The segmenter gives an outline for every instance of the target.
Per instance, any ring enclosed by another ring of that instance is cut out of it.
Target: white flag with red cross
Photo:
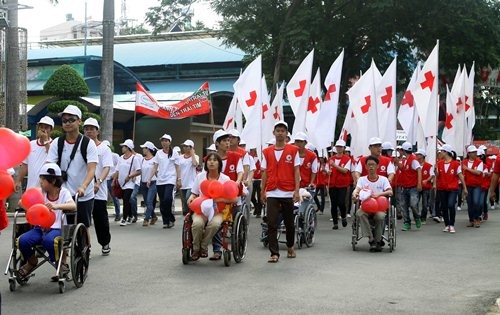
[[[414,99],[419,118],[423,128],[425,137],[436,137],[437,133],[437,129],[438,97],[438,83],[439,79],[438,74],[439,41],[430,54],[417,78],[417,85],[414,91]]]
[[[452,108],[448,109],[448,97],[447,99],[447,103],[445,125],[449,122],[450,119],[453,119],[452,125],[454,126],[452,135],[446,135],[446,137],[449,141],[445,140],[444,134],[446,130],[446,125],[443,131],[443,140],[447,143],[453,146],[458,155],[463,156],[464,154],[466,125],[465,110],[465,85],[467,76],[466,69],[461,70],[459,65],[450,93],[450,100]]]
[[[396,75],[397,59],[395,58],[385,72],[383,76],[378,83],[375,94],[376,94],[379,135],[383,142],[390,141],[394,146],[396,143],[396,130],[397,126],[396,119],[396,104],[395,100],[396,94]]]
[[[265,143],[273,137],[273,130],[275,121],[273,116],[272,109],[266,83],[265,76],[263,76],[261,81],[262,87],[261,85],[262,97],[262,107],[261,126],[262,130],[261,139],[261,143]]]
[[[262,71],[261,54],[255,60],[251,62],[233,85],[234,91],[238,98],[238,103],[247,121],[252,117],[254,110],[260,106],[262,94],[261,93],[261,83]]]
[[[473,62],[465,83],[465,109],[466,125],[466,129],[465,144],[472,144],[473,137],[472,133],[475,123],[475,119],[474,94],[474,84],[475,74],[474,69],[476,64]]]
[[[368,148],[369,138],[379,136],[378,131],[377,115],[374,82],[374,64],[373,64],[350,89],[347,93],[349,97],[349,102],[352,107],[354,117],[353,118],[357,126],[357,133],[351,133],[352,141],[356,144],[352,146],[353,153],[357,155],[367,155],[369,152]]]
[[[457,108],[453,98],[452,93],[447,85],[446,104],[446,116],[445,125],[442,134],[442,139],[445,143],[450,145],[456,150],[460,149],[456,145],[455,139],[456,140],[455,136],[457,132],[457,119],[458,117]],[[459,134],[457,134],[458,139],[463,137]]]
[[[306,115],[308,103],[310,83],[311,83],[312,69],[314,53],[314,48],[302,62],[289,82],[286,89],[289,102],[295,117],[293,128],[293,134],[300,132],[306,132]]]
[[[320,114],[321,119],[319,119],[317,123],[316,136],[317,146],[318,150],[326,148],[330,146],[332,141],[334,141],[339,99],[340,91],[340,85],[344,54],[344,49],[342,51],[331,66],[326,76],[324,83],[326,90],[322,104]]]
[[[322,105],[321,98],[322,100],[321,91],[321,82],[320,69],[318,69],[310,87],[306,117],[306,128],[308,136],[309,141],[313,146],[317,146],[317,125],[320,116],[320,112]]]
[[[407,136],[407,141],[413,144],[415,144],[417,140],[417,127],[415,123],[417,121],[418,123],[418,115],[415,109],[415,105],[414,100],[413,93],[416,87],[417,80],[420,70],[420,63],[418,63],[413,73],[409,83],[402,99],[399,109],[397,117],[400,124]]]
[[[223,125],[223,129],[226,130],[236,129],[235,127],[235,123],[237,104],[237,98],[236,94],[233,94],[233,98],[232,99],[225,118]]]
[[[277,90],[272,103],[271,106],[271,110],[272,116],[275,122],[282,120],[284,120],[283,109],[283,97],[285,85],[285,83],[282,83]],[[266,141],[269,140],[268,138]]]

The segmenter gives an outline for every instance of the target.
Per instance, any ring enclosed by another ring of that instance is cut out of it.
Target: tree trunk
[[[20,89],[19,84],[20,84],[19,75],[19,45],[18,22],[18,0],[8,0],[7,4],[9,8],[8,14],[9,26],[7,29],[7,40],[6,47],[7,51],[6,56],[6,78],[7,82],[6,87],[6,126],[16,132],[19,130],[19,112],[20,108],[19,105],[20,101],[19,94]]]
[[[276,85],[280,78],[280,70],[283,56],[285,47],[285,40],[286,42],[285,34],[289,26],[289,21],[292,15],[296,8],[303,4],[304,0],[294,0],[288,9],[285,18],[279,37],[279,43],[280,41],[279,48],[277,54],[276,62],[274,70],[272,88],[272,95],[276,95]]]
[[[114,85],[114,25],[114,0],[104,0],[103,11],[103,44],[102,59],[100,95],[101,106],[100,110],[101,118],[100,127],[101,139],[110,141],[110,143],[113,143],[113,107]]]

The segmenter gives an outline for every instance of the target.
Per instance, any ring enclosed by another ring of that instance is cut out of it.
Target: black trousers
[[[347,187],[342,188],[332,187],[328,189],[330,190],[329,191],[331,206],[331,213],[333,221],[334,224],[338,224],[338,210],[340,210],[341,218],[344,219],[346,218],[346,203],[345,205],[347,191]]]
[[[254,215],[261,215],[262,209],[261,194],[261,190],[260,186],[261,184],[261,180],[253,180],[253,184],[252,182],[253,187],[251,199],[251,201],[254,207]]]
[[[279,246],[277,238],[277,228],[281,221],[280,218],[283,218],[286,229],[286,244],[289,248],[294,246],[294,241],[295,231],[293,210],[294,210],[293,198],[278,198],[268,197],[267,202],[268,236],[269,248],[271,255],[275,255],[279,256]]]
[[[95,199],[94,202],[93,212],[92,212],[94,224],[95,229],[98,242],[101,246],[109,245],[111,238],[109,224],[108,214],[107,209],[107,200],[99,200]]]

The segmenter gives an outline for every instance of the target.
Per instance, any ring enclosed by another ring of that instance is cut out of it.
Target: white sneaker
[[[454,226],[449,226],[449,232],[451,233],[455,233],[456,232]]]
[[[450,232],[450,226],[446,226],[443,230],[443,232]]]
[[[347,218],[351,218],[351,215],[349,214],[347,214]]]
[[[437,216],[435,216],[431,218],[437,223],[440,223],[441,221],[441,219]]]
[[[495,206],[493,205],[491,205],[490,209],[493,210],[495,210]]]
[[[333,218],[330,218],[329,221],[333,221]]]
[[[127,224],[126,220],[122,219],[120,223],[120,226],[126,226]]]
[[[457,211],[461,211],[462,210],[460,206],[457,206]]]

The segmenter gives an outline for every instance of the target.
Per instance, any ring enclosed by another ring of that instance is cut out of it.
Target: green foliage
[[[82,116],[84,112],[88,112],[88,107],[83,104],[77,101],[69,100],[58,100],[60,101],[55,101],[48,105],[47,108],[48,112],[57,114],[61,112],[69,105],[74,105],[78,107],[82,112]]]
[[[137,26],[133,26],[125,27],[124,29],[120,30],[120,35],[129,35],[144,34],[148,34],[151,32],[146,28],[145,28],[143,23],[141,23],[141,24]]]
[[[146,14],[146,22],[153,27],[153,34],[157,34],[163,31],[169,31],[171,27],[178,25],[182,27],[189,25],[193,14],[190,6],[197,0],[161,0],[160,5],[155,7],[151,7]]]
[[[83,78],[79,75],[77,71],[68,65],[63,65],[54,71],[45,84],[43,88],[43,92],[47,95],[51,95],[67,99],[70,99],[89,95],[89,89],[86,83]]]

